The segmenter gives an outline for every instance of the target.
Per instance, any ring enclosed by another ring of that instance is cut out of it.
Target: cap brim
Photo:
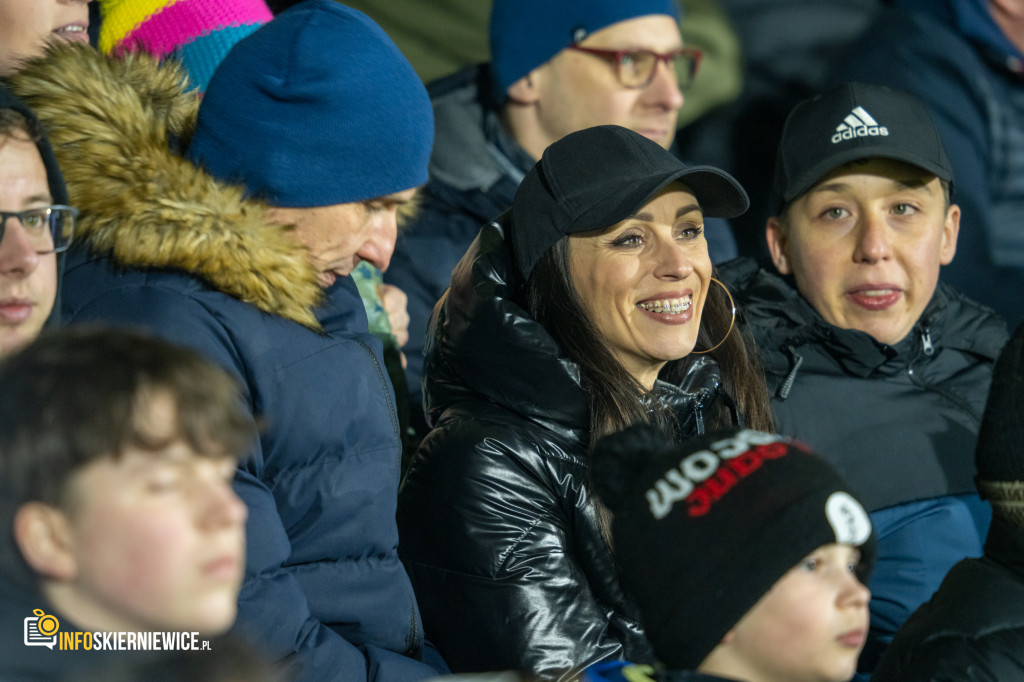
[[[782,205],[789,204],[810,190],[827,174],[838,167],[851,162],[871,158],[882,158],[904,162],[917,167],[947,182],[952,182],[952,177],[949,171],[926,157],[907,151],[884,146],[854,147],[833,155],[812,166],[799,177],[793,181],[782,196]]]
[[[705,217],[732,218],[743,214],[749,206],[749,198],[742,186],[726,172],[710,166],[693,166],[667,172],[657,173],[635,180],[619,192],[611,193],[604,199],[596,203],[578,217],[570,227],[569,232],[580,232],[607,228],[633,215],[661,190],[673,182],[681,182],[694,194]]]

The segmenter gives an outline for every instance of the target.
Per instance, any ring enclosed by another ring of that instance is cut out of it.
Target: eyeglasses
[[[692,84],[698,70],[702,55],[701,50],[694,48],[683,48],[666,53],[658,53],[647,50],[614,50],[585,47],[577,44],[572,44],[567,48],[577,51],[597,56],[614,64],[618,82],[626,88],[637,89],[646,87],[653,80],[658,62],[663,62],[674,69],[680,88],[684,88]]]
[[[0,211],[0,243],[3,239],[8,220],[12,218],[17,219],[21,225],[31,246],[40,254],[59,253],[64,251],[71,245],[78,210],[74,207],[62,205],[54,205],[46,207],[29,209],[19,212],[10,212]]]

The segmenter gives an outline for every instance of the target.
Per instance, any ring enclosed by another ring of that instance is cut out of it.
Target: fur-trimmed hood
[[[310,328],[319,329],[313,310],[323,295],[306,249],[282,226],[269,221],[265,204],[244,197],[243,189],[216,180],[172,151],[171,143],[188,139],[194,127],[199,103],[196,93],[187,91],[185,70],[173,63],[160,64],[146,55],[132,55],[118,61],[81,44],[58,44],[9,79],[11,89],[33,108],[49,135],[67,183],[71,204],[81,210],[75,240],[127,267],[187,270],[219,291],[251,304],[267,313],[287,318]]]

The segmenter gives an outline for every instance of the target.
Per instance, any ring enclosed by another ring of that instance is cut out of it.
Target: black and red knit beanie
[[[596,493],[612,513],[612,541],[623,584],[636,601],[655,652],[661,661],[674,669],[695,669],[750,608],[787,572],[822,545],[845,543],[862,548],[861,580],[866,580],[874,561],[875,541],[868,515],[842,479],[825,460],[800,443],[776,435],[750,430],[730,430],[677,445],[653,428],[640,425],[602,439],[592,455],[592,483]]]

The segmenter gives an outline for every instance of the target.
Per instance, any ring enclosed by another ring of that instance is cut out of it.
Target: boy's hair
[[[64,501],[68,483],[75,472],[101,458],[118,458],[130,447],[154,452],[182,440],[203,457],[236,457],[248,450],[257,429],[242,400],[238,383],[230,375],[194,351],[135,330],[78,326],[42,334],[34,342],[0,362],[0,504],[0,522],[4,523],[1,567],[14,579],[24,579],[27,568],[13,542],[13,518],[22,505],[33,500],[57,507]],[[139,418],[153,397],[168,395],[174,404],[175,430],[166,438],[151,432]]]

